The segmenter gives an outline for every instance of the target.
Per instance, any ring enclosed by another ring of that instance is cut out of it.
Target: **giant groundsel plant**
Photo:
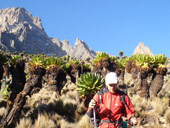
[[[79,77],[81,78],[78,78],[76,85],[77,85],[77,90],[79,93],[79,95],[83,97],[89,95],[94,94],[99,90],[100,90],[103,85],[104,81],[104,80],[100,74],[97,74],[88,72],[83,74]]]

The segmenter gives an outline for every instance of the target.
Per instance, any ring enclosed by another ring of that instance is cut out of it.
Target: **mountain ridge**
[[[91,49],[81,40],[76,39],[75,45],[79,40],[79,42],[75,49],[71,46],[67,40],[60,41],[56,38],[50,38],[46,33],[42,25],[40,17],[33,17],[25,8],[21,7],[16,8],[12,7],[14,8],[1,9],[0,12],[0,49],[4,50],[8,50],[11,52],[18,51],[19,53],[23,51],[27,54],[35,54],[44,53],[48,55],[56,54],[56,55],[60,57],[69,54],[73,57],[80,59],[91,58],[92,60],[96,54],[93,50],[89,50]],[[85,55],[80,55],[82,56],[79,55],[84,53],[88,53]],[[81,51],[77,50],[79,48],[83,49]]]
[[[42,25],[41,18],[37,16],[32,16],[25,8],[21,7],[16,7],[18,8],[12,7],[14,8],[1,9],[0,12],[0,49],[5,50],[3,51],[8,50],[11,52],[18,51],[19,53],[23,51],[27,54],[37,54],[44,53],[48,55],[57,54],[55,55],[60,57],[62,56],[69,55],[78,59],[84,59],[88,58],[93,59],[97,53],[90,48],[89,47],[86,43],[86,42],[77,38],[74,46],[71,46],[68,40],[63,40],[61,41],[57,38],[53,37],[49,37],[46,33]],[[143,42],[140,42],[133,52],[133,54],[146,54],[153,55],[153,54],[150,49],[146,46],[145,46]]]

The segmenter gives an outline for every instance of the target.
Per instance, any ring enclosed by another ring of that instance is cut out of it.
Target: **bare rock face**
[[[96,52],[95,52],[87,46],[87,45],[82,39],[81,41],[78,37],[76,40],[74,48],[73,48],[67,40],[63,40],[61,43],[59,40],[60,39],[54,38],[52,40],[53,43],[58,45],[59,49],[60,48],[65,52],[72,57],[74,57],[78,59],[83,59],[83,60],[87,58],[94,59],[94,58],[96,54]]]
[[[133,54],[148,54],[152,56],[154,55],[151,51],[147,46],[145,46],[143,42],[142,43],[141,41],[135,49]]]
[[[58,57],[64,56],[68,54],[72,57],[74,57],[78,59],[84,59],[89,57],[89,58],[93,59],[96,54],[94,51],[89,48],[85,42],[78,39],[76,39],[75,47],[73,48],[69,43],[67,40],[60,41],[60,40],[56,38],[49,38],[42,26],[41,19],[38,17],[34,17],[24,8],[6,8],[8,9],[4,9],[0,10],[0,49],[5,50],[3,51],[8,50],[11,52],[18,51],[19,53],[23,51],[27,54],[39,54],[44,53],[48,55],[56,54]]]
[[[65,40],[61,41],[60,40],[56,38],[53,38],[51,39],[54,44],[55,44],[60,48],[67,54],[69,55],[73,52],[73,48],[70,44],[69,41]]]
[[[9,9],[4,9],[0,10],[0,49],[4,50],[8,50],[11,52],[17,51],[20,52],[25,51],[25,53],[32,54],[37,54],[41,53],[50,54],[55,54],[58,56],[62,56],[67,53],[62,50],[55,44],[51,41],[51,40],[47,35],[42,26],[41,21],[39,17],[32,17],[32,16],[28,11],[23,8],[7,8]]]
[[[79,39],[80,38],[77,38],[75,44],[73,51],[71,52],[71,56],[74,57],[81,59],[79,58],[84,59],[85,59],[89,57],[91,59],[93,59],[95,57],[96,53],[91,49],[90,49],[84,41]]]

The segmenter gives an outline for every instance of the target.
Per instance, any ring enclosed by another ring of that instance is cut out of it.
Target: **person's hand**
[[[95,100],[92,99],[89,104],[89,108],[94,108],[96,104]]]
[[[129,120],[133,123],[131,124],[135,124],[135,126],[138,122],[136,118],[137,117],[133,117]]]

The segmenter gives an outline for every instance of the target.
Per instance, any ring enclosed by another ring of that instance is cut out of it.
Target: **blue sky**
[[[108,53],[114,55],[118,55],[119,51],[123,51],[124,55],[131,56],[134,50],[139,43],[142,42],[151,49],[152,53],[157,54],[164,54],[168,57],[170,57],[170,0],[1,0],[0,9],[4,8],[13,7],[23,7],[27,10],[34,16],[38,16],[42,19],[42,24],[48,36],[57,38],[61,41],[65,39],[69,41],[72,46],[74,46],[77,36],[80,40],[84,40],[90,48],[91,48],[95,51],[100,51]]]

